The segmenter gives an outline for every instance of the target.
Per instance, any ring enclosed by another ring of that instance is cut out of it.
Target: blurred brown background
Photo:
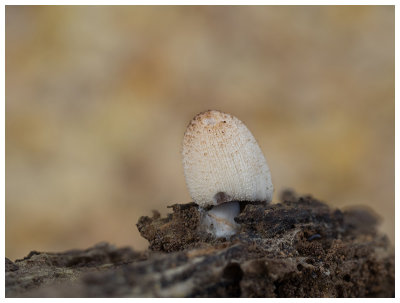
[[[204,6],[134,7],[51,7],[6,6],[6,256],[12,259],[24,257],[30,250],[56,251],[74,248],[85,248],[101,240],[145,250],[147,242],[140,237],[135,225],[140,215],[151,215],[152,208],[167,214],[166,205],[189,202],[180,157],[181,142],[186,126],[194,115],[207,109],[217,109],[231,113],[246,123],[260,144],[271,170],[275,189],[275,202],[281,189],[292,187],[300,193],[310,193],[336,207],[351,205],[367,205],[382,217],[381,229],[394,241],[394,6],[216,7]]]

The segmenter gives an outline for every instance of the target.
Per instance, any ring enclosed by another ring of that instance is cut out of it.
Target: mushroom
[[[182,152],[184,172],[187,186],[191,196],[195,203],[199,205],[199,210],[203,214],[202,225],[206,231],[212,233],[216,238],[233,236],[237,231],[239,226],[233,219],[241,212],[239,202],[259,202],[268,203],[272,200],[273,188],[269,168],[261,150],[255,139],[244,123],[232,115],[214,110],[210,110],[196,115],[189,124],[184,135]]]

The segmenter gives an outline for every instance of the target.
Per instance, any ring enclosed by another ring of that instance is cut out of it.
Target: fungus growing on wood
[[[236,233],[238,226],[234,219],[240,212],[239,202],[262,202],[267,203],[272,200],[273,188],[269,168],[262,152],[254,137],[242,121],[229,114],[214,110],[210,110],[196,115],[189,124],[184,135],[182,152],[185,177],[188,189],[192,198],[199,206],[204,215],[203,224],[207,231],[218,237],[227,237]]]

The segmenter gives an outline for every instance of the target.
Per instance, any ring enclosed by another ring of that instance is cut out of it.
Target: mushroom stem
[[[240,211],[240,207],[239,202],[235,201],[232,202],[228,202],[215,206],[211,209],[207,211],[204,211],[204,215],[202,223],[206,230],[215,236],[216,238],[229,237],[235,234],[240,226],[233,219],[238,215]]]

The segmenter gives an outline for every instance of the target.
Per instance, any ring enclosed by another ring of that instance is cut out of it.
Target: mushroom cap
[[[190,122],[184,135],[182,152],[185,177],[188,189],[193,200],[202,207],[206,207],[232,201],[263,201],[268,202],[272,201],[273,188],[269,168],[261,150],[255,139],[244,123],[232,115],[214,110],[210,110],[199,114]]]

